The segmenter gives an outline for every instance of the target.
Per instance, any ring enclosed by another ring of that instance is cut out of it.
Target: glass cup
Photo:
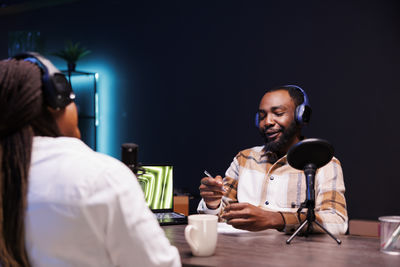
[[[385,253],[393,255],[400,255],[400,216],[385,216],[379,217],[380,225],[380,250]]]

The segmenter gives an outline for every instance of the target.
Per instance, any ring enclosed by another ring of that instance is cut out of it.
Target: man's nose
[[[268,114],[267,117],[266,115],[263,121],[264,122],[264,126],[269,127],[269,126],[273,126],[275,123],[274,118],[273,120],[273,116]]]

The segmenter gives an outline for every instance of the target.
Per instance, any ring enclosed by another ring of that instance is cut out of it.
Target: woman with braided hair
[[[171,246],[145,202],[142,191],[133,173],[122,163],[112,158],[93,151],[80,140],[76,105],[73,101],[64,108],[54,109],[49,107],[43,97],[42,70],[36,64],[23,60],[11,59],[0,61],[0,267],[11,266],[180,266],[179,254],[176,248]]]

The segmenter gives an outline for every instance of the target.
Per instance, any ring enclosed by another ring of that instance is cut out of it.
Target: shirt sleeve
[[[205,214],[209,214],[216,215],[221,213],[223,203],[222,200],[218,208],[214,209],[209,209],[206,204],[204,200],[205,199],[201,199],[197,209],[198,213]]]
[[[348,220],[345,196],[344,197],[345,189],[342,169],[339,161],[334,158],[330,163],[317,171],[315,181],[315,194],[316,198],[315,209],[316,220],[322,224],[328,231],[335,235],[338,234],[345,234],[347,230]],[[285,222],[285,227],[284,231],[291,234],[300,224],[300,223],[306,219],[306,211],[303,210],[299,217],[297,213],[289,212],[281,212]],[[324,232],[320,227],[314,224],[312,229],[316,232]]]
[[[148,208],[145,202],[143,193],[133,173],[122,165],[121,168],[115,168],[104,173],[106,184],[105,188],[91,198],[87,206],[86,215],[98,237],[100,242],[104,242],[105,247],[112,261],[115,266],[181,266],[179,253],[176,247],[172,246],[159,225],[153,214]],[[103,225],[96,223],[105,216],[105,222]]]

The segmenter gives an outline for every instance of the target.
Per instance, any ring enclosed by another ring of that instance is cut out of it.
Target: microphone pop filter
[[[332,158],[334,153],[334,149],[332,145],[327,141],[322,139],[314,138],[310,138],[299,142],[290,148],[288,152],[287,158],[289,165],[298,170],[303,170],[306,165],[310,164],[314,164],[317,169],[327,164]]]

